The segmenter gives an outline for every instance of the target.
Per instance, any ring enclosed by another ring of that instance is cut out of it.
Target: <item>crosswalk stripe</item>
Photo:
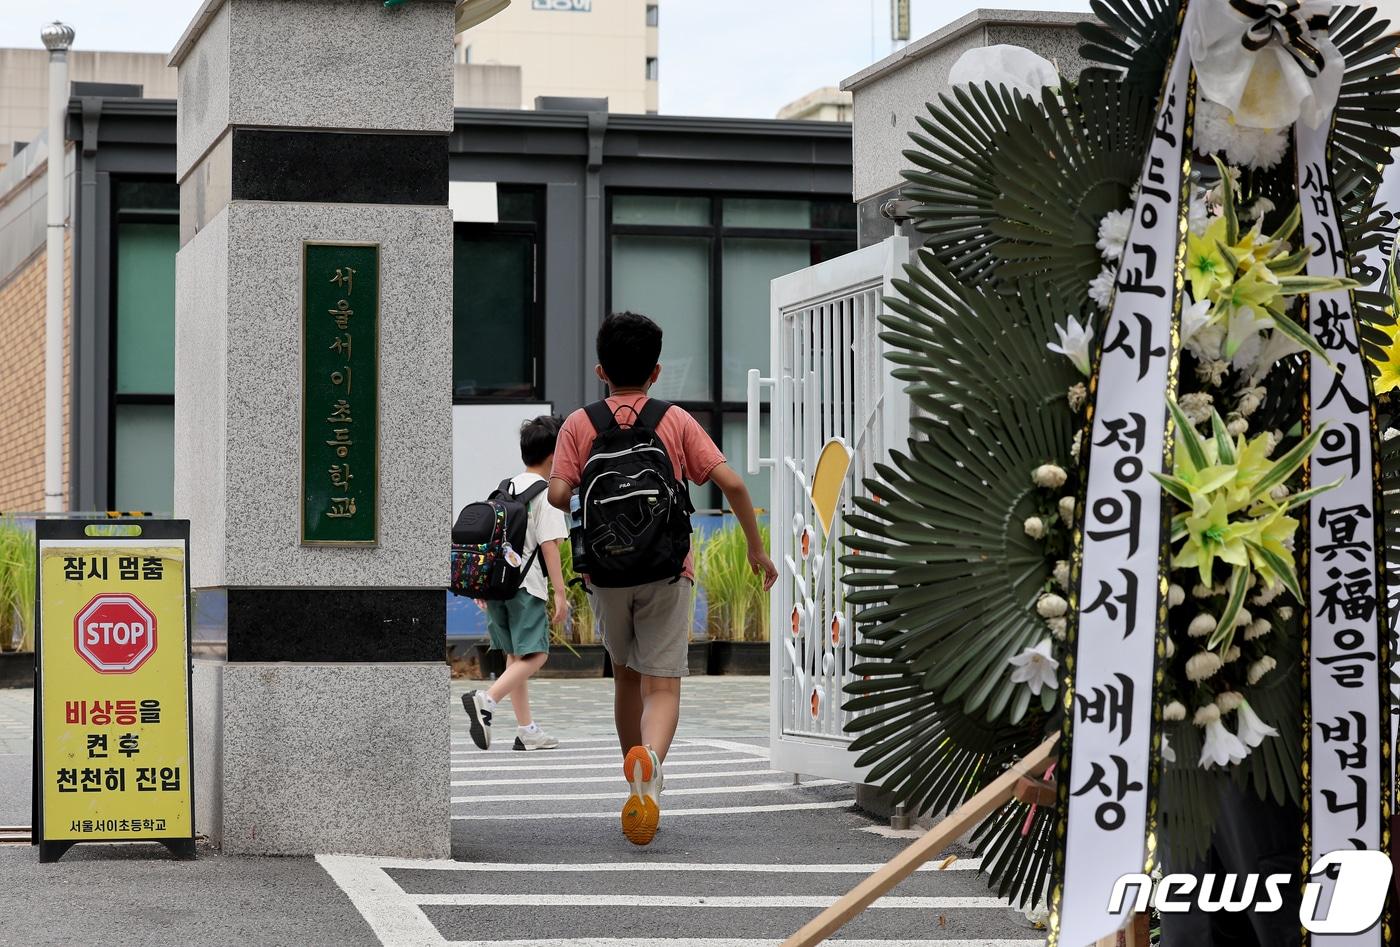
[[[540,940],[450,941],[442,943],[439,947],[780,947],[785,941],[778,939],[723,938],[649,938],[567,938]],[[921,939],[913,940],[831,939],[824,942],[832,947],[1038,947],[1044,943],[1044,937],[1034,937],[1030,939]]]
[[[668,770],[666,774],[666,781],[668,785],[676,780],[701,779],[711,779],[724,777],[765,776],[776,775],[779,771],[771,769],[757,769],[715,772],[673,773]],[[623,783],[623,777],[619,767],[617,772],[606,775],[594,776],[534,777],[527,780],[530,785],[552,784]],[[519,779],[488,779],[484,780],[452,780],[449,785],[456,787],[502,786],[519,786],[523,781]],[[740,761],[744,762],[763,762],[761,761]]]
[[[472,766],[452,766],[452,772],[475,772],[498,771],[524,772],[531,771],[551,772],[562,770],[594,770],[620,768],[620,760],[615,762],[574,764],[553,764],[546,762],[506,765]],[[767,761],[754,757],[667,761],[663,769],[668,777],[673,767],[684,766],[713,766],[733,764],[759,764]]]
[[[854,805],[852,801],[844,801],[744,806],[687,808],[663,808],[663,820],[681,816],[710,815],[732,815],[771,812],[831,809],[851,809]],[[618,819],[620,814],[616,809],[604,812],[581,812],[467,815],[452,815],[453,820],[472,821],[571,820],[589,818]],[[620,793],[616,798],[622,799]]]
[[[838,900],[840,895],[712,896],[657,894],[536,894],[464,892],[460,893],[410,894],[409,899],[421,906],[467,906],[634,907],[644,906],[649,909],[670,907],[739,908],[827,908]],[[960,896],[883,896],[869,905],[867,909],[904,909],[935,910],[1007,908],[1007,902],[995,897]]]
[[[580,760],[615,760],[619,762],[625,757],[622,751],[615,749],[611,752],[599,753],[595,750],[586,751],[557,749],[528,751],[511,751],[512,755],[498,754],[489,757],[494,763],[509,759],[513,765],[525,765],[563,757],[568,754],[567,761],[572,762]],[[718,751],[711,748],[697,747],[691,748],[672,749],[667,756],[668,762],[678,756],[693,756],[715,755]],[[455,758],[482,758],[482,751],[474,747],[470,750],[451,750],[451,755]]]
[[[452,797],[452,803],[470,803],[612,799],[619,798],[619,793],[615,791],[608,793],[582,793],[490,795],[475,797]],[[711,787],[693,787],[670,789],[665,794],[667,798],[674,796],[734,794],[754,792],[770,792],[795,789],[791,782]],[[844,785],[840,780],[827,779],[810,781],[802,784],[802,788],[823,786]]]
[[[884,866],[880,864],[745,863],[667,862],[638,861],[594,863],[556,863],[470,862],[438,859],[426,860],[369,856],[339,856],[345,859],[361,858],[365,864],[381,869],[505,873],[604,873],[665,872],[790,874],[869,874]],[[957,860],[943,869],[936,863],[926,863],[916,868],[916,872],[971,871],[980,870],[982,859],[973,857]]]

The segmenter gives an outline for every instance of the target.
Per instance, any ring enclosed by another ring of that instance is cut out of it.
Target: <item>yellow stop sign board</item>
[[[76,842],[159,841],[183,856],[194,856],[193,782],[190,713],[190,634],[187,520],[37,521],[38,564],[36,664],[34,835],[41,861],[54,861]]]

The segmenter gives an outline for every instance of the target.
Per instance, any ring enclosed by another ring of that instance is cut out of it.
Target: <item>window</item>
[[[655,57],[647,57],[646,62],[646,79],[654,81],[659,79],[659,60]]]
[[[543,194],[536,189],[497,187],[499,224],[457,224],[454,236],[453,402],[462,403],[480,400],[537,400],[542,396],[543,360],[543,297],[541,277]]]
[[[693,194],[652,194],[610,193],[610,311],[640,311],[657,321],[665,333],[661,375],[653,391],[657,396],[683,405],[706,427],[740,473],[745,470],[747,371],[752,368],[769,371],[769,283],[772,279],[855,249],[855,207],[847,198],[809,199]],[[746,479],[757,506],[765,508],[770,500],[767,474]],[[694,494],[698,506],[716,508],[723,504],[717,488]],[[768,420],[765,412],[762,437],[767,438]]]
[[[173,510],[175,259],[178,248],[178,191],[174,183],[130,180],[115,182],[115,276],[111,362],[113,395],[109,494],[113,508],[163,513]]]
[[[659,22],[659,8],[657,4],[647,4],[646,9],[646,25],[649,27],[657,27]]]

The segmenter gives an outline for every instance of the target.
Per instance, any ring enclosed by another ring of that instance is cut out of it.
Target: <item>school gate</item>
[[[877,317],[886,310],[881,297],[893,294],[892,282],[908,259],[908,239],[899,236],[771,281],[771,367],[767,377],[752,369],[748,377],[748,472],[769,468],[772,483],[771,546],[780,577],[771,594],[770,723],[772,768],[812,776],[862,782],[844,727],[852,716],[841,709],[844,685],[853,679],[855,625],[840,577],[844,519],[856,495],[867,495],[862,483],[908,436],[909,400],[890,373]],[[771,393],[771,430],[764,454],[759,402],[763,388]]]

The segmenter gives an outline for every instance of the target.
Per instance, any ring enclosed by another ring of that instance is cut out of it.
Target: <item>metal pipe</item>
[[[46,173],[47,205],[46,262],[45,409],[45,453],[44,476],[45,511],[60,512],[64,505],[62,469],[63,413],[63,312],[66,167],[65,124],[68,95],[68,53],[76,34],[71,27],[56,21],[41,29],[41,38],[49,54],[47,158]]]

